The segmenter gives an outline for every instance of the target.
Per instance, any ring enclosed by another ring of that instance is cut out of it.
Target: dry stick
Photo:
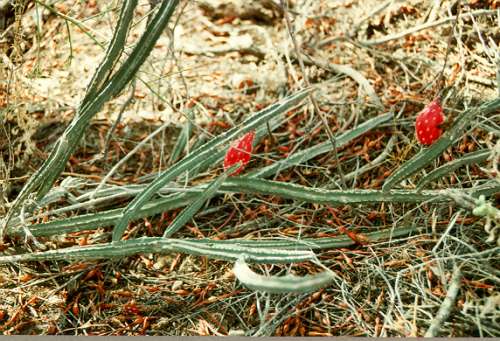
[[[435,21],[436,18],[439,10],[439,8],[441,5],[441,0],[433,0],[432,8],[430,10],[427,15],[426,23],[427,22],[431,22]]]
[[[441,326],[448,318],[452,309],[460,288],[462,275],[459,265],[454,270],[450,283],[447,294],[440,307],[435,317],[431,322],[430,326],[424,336],[425,337],[435,337],[438,333]]]
[[[347,65],[337,64],[320,61],[304,53],[302,53],[303,58],[304,57],[308,59],[304,62],[310,65],[314,65],[318,67],[333,73],[342,74],[346,75],[354,80],[365,93],[365,94],[369,96],[374,105],[382,109],[384,107],[379,97],[376,93],[374,89],[370,84],[366,78],[359,72],[353,68]]]
[[[101,189],[102,189],[105,184],[116,171],[124,164],[140,149],[147,143],[155,136],[161,132],[171,124],[171,120],[169,120],[159,127],[152,133],[143,140],[123,158],[119,160],[100,182],[90,197],[91,200],[94,200],[97,193]]]
[[[389,156],[393,148],[396,139],[394,134],[388,142],[383,152],[374,159],[363,166],[352,172],[347,174],[345,177],[347,180],[356,179],[359,175],[372,169],[376,167],[380,164],[385,160],[387,156]]]
[[[336,36],[319,41],[314,47],[316,48],[320,48],[336,41],[350,40],[354,40],[362,24],[369,19],[378,14],[384,10],[395,2],[395,0],[389,0],[377,7],[366,16],[353,25],[352,30],[346,34],[342,36]]]
[[[370,40],[359,42],[363,45],[368,46],[378,45],[386,43],[392,40],[396,40],[402,38],[406,36],[423,30],[441,25],[451,21],[456,20],[457,16],[450,16],[434,22],[422,24],[423,25],[413,27],[404,31],[390,35],[384,37],[380,39]],[[467,14],[472,16],[493,15],[498,12],[495,10],[478,10]]]
[[[448,38],[447,47],[444,60],[443,66],[441,72],[438,74],[437,79],[437,87],[438,89],[442,89],[445,81],[444,77],[445,78],[444,74],[448,59],[451,49],[451,43],[460,14],[460,4],[461,6],[460,0],[456,0],[455,4],[457,8],[457,13],[456,18],[452,27],[450,34]],[[439,96],[441,95],[443,94],[439,94]]]
[[[131,102],[133,101],[136,87],[136,84],[135,79],[132,83],[131,91],[129,96],[123,104],[117,117],[112,126],[108,132],[105,143],[103,154],[103,160],[105,161],[107,158],[107,154],[109,150],[109,147],[112,136],[122,118],[124,112]]]
[[[173,32],[178,25],[181,18],[189,2],[186,2],[182,8],[180,9],[180,13],[176,19],[175,24],[174,22],[173,28],[168,30],[168,34],[170,39],[169,49],[171,52],[172,58],[174,62],[177,69],[186,92],[186,101],[188,101],[190,97],[187,83],[183,73],[183,70],[180,62],[175,53],[175,46],[174,48],[175,41]],[[161,0],[149,0],[151,5],[152,6],[156,6]]]
[[[175,54],[175,47],[174,30],[178,25],[181,17],[183,16],[185,8],[186,8],[189,2],[187,0],[184,5],[180,10],[172,29],[167,28],[167,33],[170,41],[168,49],[180,76],[182,83],[185,89],[185,98],[184,103],[182,103],[183,109],[190,98],[188,87],[184,76],[182,67],[180,62]],[[162,165],[164,161],[165,140],[165,130],[162,131],[160,155],[158,169],[162,169]],[[190,124],[188,116],[190,116],[176,109],[174,105],[169,105],[175,112],[179,112],[186,117],[188,121],[186,124]],[[158,77],[158,88],[157,93],[160,93],[161,89],[161,83],[162,77]],[[156,6],[160,0],[150,0],[150,6]],[[189,143],[186,143],[186,153],[189,153]],[[186,182],[189,176],[189,172],[186,172]],[[162,101],[164,101],[161,96],[156,96]],[[167,61],[166,58],[162,68],[163,69]],[[167,160],[166,162],[167,164],[171,161]],[[175,98],[172,94],[172,99]],[[172,154],[169,156],[172,157]]]
[[[341,183],[343,189],[347,188],[346,182],[344,176],[343,170],[339,160],[336,145],[336,140],[330,128],[326,119],[320,110],[317,102],[313,94],[309,94],[309,99],[310,99],[315,111],[320,117],[323,124],[325,128],[333,149],[334,155],[335,160],[340,177]],[[310,83],[306,73],[302,55],[298,46],[288,14],[288,5],[287,0],[281,0],[281,5],[284,10],[284,16],[287,29],[291,38],[294,48],[306,86],[310,87]]]
[[[489,58],[492,63],[496,65],[496,82],[498,95],[500,98],[500,43],[495,41],[492,37],[488,37],[488,43],[492,45],[491,50],[492,56]],[[471,75],[467,78],[474,82],[488,86],[495,86],[495,81],[492,79],[488,79],[477,76]],[[484,50],[489,57],[489,52],[490,48],[484,41],[478,28],[476,22],[474,22],[478,35],[482,43]],[[473,17],[470,18],[474,21]],[[499,21],[499,27],[500,25],[500,19]]]
[[[153,12],[155,8],[160,2],[160,0],[149,0],[148,3],[149,1],[150,12],[148,15],[146,23],[146,26],[149,26],[150,23],[153,18],[154,17]]]
[[[28,2],[25,1],[15,1],[12,3],[14,11],[14,40],[13,45],[14,51],[13,56],[14,60],[18,65],[22,61],[23,55],[21,45],[22,40],[23,42],[22,21],[23,13],[25,12],[25,8]]]
[[[497,89],[498,95],[500,98],[500,43],[498,49],[496,49],[496,67],[497,65],[496,73]]]
[[[354,37],[361,26],[364,22],[378,14],[394,3],[394,0],[389,0],[377,7],[373,10],[366,16],[364,17],[355,24],[351,32],[350,33],[350,38]],[[330,39],[328,39],[320,43],[320,47],[324,45],[328,44]]]

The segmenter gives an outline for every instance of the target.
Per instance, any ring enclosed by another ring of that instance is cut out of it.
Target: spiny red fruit
[[[232,143],[227,152],[224,161],[224,169],[226,170],[235,164],[240,162],[243,164],[230,175],[236,175],[240,173],[245,167],[248,163],[251,157],[252,147],[253,142],[255,135],[255,131],[251,131],[242,136],[241,138],[233,142]]]
[[[421,112],[417,115],[416,122],[416,137],[420,144],[425,145],[430,145],[436,141],[441,136],[442,132],[440,126],[444,121],[445,117],[444,117],[442,108],[439,99],[435,99]]]

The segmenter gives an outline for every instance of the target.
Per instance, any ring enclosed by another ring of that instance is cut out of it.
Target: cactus
[[[384,182],[383,191],[388,191],[401,181],[416,173],[425,167],[436,158],[458,138],[460,137],[463,131],[473,118],[479,114],[487,114],[500,108],[500,98],[499,98],[489,101],[478,107],[465,111],[458,116],[452,126],[442,135],[440,139],[435,142],[428,148],[421,151],[410,160],[406,162]]]

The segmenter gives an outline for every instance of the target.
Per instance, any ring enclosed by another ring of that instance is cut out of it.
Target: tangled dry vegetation
[[[164,33],[131,86],[111,101],[95,117],[56,185],[67,184],[72,197],[90,193],[116,163],[140,146],[106,182],[118,186],[146,183],[201,142],[236,125],[249,115],[310,84],[319,85],[312,101],[287,113],[286,122],[259,140],[247,171],[259,169],[330,138],[326,123],[334,137],[386,112],[394,113],[393,118],[335,150],[277,173],[273,180],[329,189],[380,189],[386,177],[421,150],[414,136],[413,123],[417,113],[445,87],[444,111],[451,122],[462,111],[499,96],[500,40],[500,17],[498,0],[448,1],[363,1],[293,0],[286,11],[274,0],[247,1],[201,0],[181,2],[168,31]],[[0,334],[157,335],[187,335],[424,336],[499,336],[498,315],[500,282],[498,248],[492,227],[485,232],[485,220],[452,203],[373,203],[332,207],[266,195],[234,193],[214,196],[176,236],[220,240],[349,236],[352,245],[316,252],[319,261],[338,275],[338,281],[329,287],[307,294],[268,294],[247,289],[235,280],[231,263],[185,254],[140,254],[119,259],[91,261],[43,261],[0,265]],[[1,182],[0,213],[3,217],[30,175],[38,169],[71,119],[110,39],[121,1],[15,1],[16,9],[1,12],[0,59],[0,176]],[[498,180],[500,113],[477,116],[462,137],[423,171],[398,185],[413,190],[418,180],[433,169],[476,151],[489,150],[487,157],[454,170],[429,184],[428,189],[470,189],[487,180]],[[8,236],[0,246],[3,255],[99,243],[110,239],[110,226],[31,240]],[[125,237],[159,236],[182,208],[132,222]],[[71,195],[38,209],[38,222],[124,206],[127,202],[119,199],[49,217],[42,214],[69,205]],[[316,264],[304,263],[254,268],[274,274],[287,272],[303,275],[318,271]],[[128,44],[132,46],[148,21],[150,3],[140,0]],[[411,234],[367,243],[366,233],[408,226],[415,229]],[[179,177],[177,189],[215,178],[223,166],[219,164],[193,178]],[[174,149],[189,124],[193,124],[189,142],[182,150]],[[161,126],[154,138],[146,139]]]

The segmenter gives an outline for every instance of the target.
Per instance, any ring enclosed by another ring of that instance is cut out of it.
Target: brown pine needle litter
[[[500,192],[500,45],[500,3],[496,0],[466,1],[199,0],[137,1],[16,0],[0,2],[0,262],[0,335],[95,335],[398,336],[499,336]],[[447,118],[433,144],[422,146],[415,137],[415,121],[419,112],[438,95]],[[245,144],[244,167],[235,174],[223,160],[232,143],[252,131],[252,146]]]

